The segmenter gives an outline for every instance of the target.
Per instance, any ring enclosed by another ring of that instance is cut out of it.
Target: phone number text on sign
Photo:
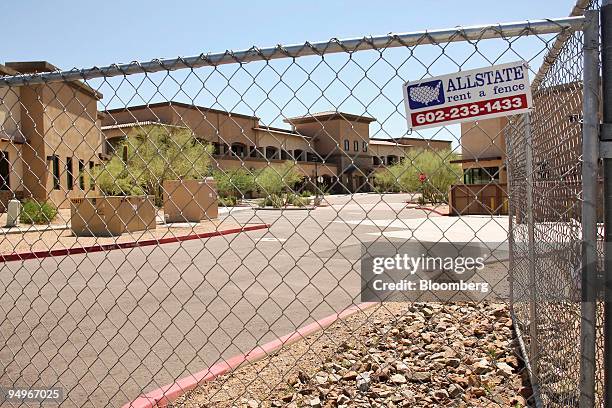
[[[434,109],[411,114],[412,122],[417,125],[422,125],[433,124],[450,120],[470,118],[493,113],[508,112],[528,108],[527,99],[526,94],[513,97],[507,97],[484,101],[447,107],[439,109]]]
[[[409,129],[416,129],[439,126],[473,120],[479,120],[528,112],[532,109],[532,99],[529,78],[529,70],[526,61],[514,62],[470,70],[408,82],[403,85],[404,99]]]

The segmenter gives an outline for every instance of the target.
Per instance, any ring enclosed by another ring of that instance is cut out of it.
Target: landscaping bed
[[[444,303],[385,303],[360,312],[336,323],[258,362],[246,364],[234,371],[202,385],[175,401],[172,407],[367,407],[525,407],[532,392],[527,383],[527,374],[516,354],[517,350],[507,306],[501,303]]]

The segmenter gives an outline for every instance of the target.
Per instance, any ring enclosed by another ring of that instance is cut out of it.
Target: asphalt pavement
[[[0,265],[0,313],[0,376],[0,386],[47,387],[61,385],[64,389],[64,406],[119,407],[146,392],[201,370],[223,358],[248,351],[257,345],[286,334],[306,324],[359,302],[361,244],[375,240],[393,242],[414,238],[408,231],[449,228],[448,219],[429,212],[406,208],[406,195],[359,194],[354,196],[335,196],[329,199],[330,205],[313,210],[275,211],[248,209],[224,214],[243,224],[269,223],[270,229],[165,245],[7,263]],[[465,239],[491,237],[492,230],[469,226],[484,224],[467,218],[460,220]],[[501,226],[492,228],[503,237],[507,217],[488,220]],[[495,273],[500,282],[505,280],[506,270],[504,265]],[[503,297],[507,288],[502,284],[499,290]]]

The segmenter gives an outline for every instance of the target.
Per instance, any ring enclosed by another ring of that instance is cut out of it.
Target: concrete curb
[[[290,345],[318,331],[330,326],[337,321],[374,306],[378,302],[365,302],[347,308],[339,313],[335,313],[302,327],[295,331],[256,348],[245,354],[237,355],[218,363],[206,369],[145,394],[126,404],[121,408],[162,408],[202,383],[214,380],[218,377],[234,370],[244,363],[257,361],[266,357],[283,347]]]
[[[421,206],[419,205],[412,205],[408,204],[407,207],[407,208],[414,209],[418,210],[429,211],[441,216],[449,216],[451,215],[447,213],[443,213],[433,208]]]
[[[183,236],[163,238],[121,243],[117,243],[68,248],[21,253],[5,254],[0,254],[0,262],[20,261],[50,257],[71,255],[107,251],[119,249],[125,249],[186,241],[190,240],[207,238],[256,230],[269,228],[271,224],[258,224],[250,226],[194,234]]]

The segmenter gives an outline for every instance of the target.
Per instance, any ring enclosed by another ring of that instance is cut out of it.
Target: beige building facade
[[[198,138],[214,145],[214,166],[221,169],[242,168],[255,170],[289,161],[297,163],[298,167],[309,182],[318,182],[326,185],[333,192],[344,193],[371,190],[371,174],[382,166],[392,164],[401,160],[413,146],[394,139],[370,139],[369,128],[374,118],[339,112],[324,112],[284,119],[291,129],[276,128],[262,125],[258,117],[240,114],[177,102],[157,103],[103,111],[102,130],[107,141],[107,152],[112,154],[114,149],[130,132],[149,125],[186,128]],[[450,149],[450,142],[435,141],[430,146]]]
[[[30,197],[40,201],[49,201],[59,208],[69,208],[71,198],[82,197],[94,188],[90,175],[101,160],[103,140],[97,108],[97,103],[103,96],[83,83],[76,81],[67,83],[56,83],[5,88],[0,111],[0,125],[2,156],[7,159],[9,166],[8,183],[4,182],[2,188],[2,203],[13,197],[20,198]],[[56,67],[45,61],[28,62],[8,62],[0,68],[2,75],[28,74],[55,71]]]

